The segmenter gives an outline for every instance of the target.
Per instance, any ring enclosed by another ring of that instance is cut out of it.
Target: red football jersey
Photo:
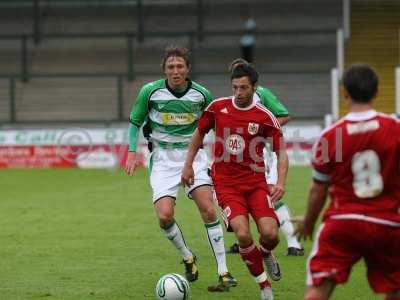
[[[323,218],[331,217],[338,219],[348,218],[355,219],[366,219],[370,221],[379,223],[383,220],[400,221],[399,207],[400,201],[400,125],[399,121],[386,115],[371,110],[366,112],[350,113],[333,125],[325,130],[314,146],[313,161],[313,178],[318,181],[330,181],[330,190],[331,202]]]
[[[263,156],[263,149],[268,142],[274,151],[279,150],[283,141],[281,129],[278,120],[274,117],[272,113],[259,103],[253,102],[248,108],[240,108],[235,105],[233,97],[215,99],[206,109],[203,113],[198,124],[198,130],[202,133],[206,133],[211,129],[215,130],[214,160],[213,167],[213,180],[223,180],[227,184],[248,183],[254,180],[265,180],[265,168]]]

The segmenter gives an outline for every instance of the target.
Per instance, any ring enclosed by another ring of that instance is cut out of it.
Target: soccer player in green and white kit
[[[280,224],[280,228],[286,239],[288,247],[287,254],[289,256],[300,256],[304,255],[304,250],[294,233],[294,227],[291,221],[291,215],[288,206],[281,200],[275,203],[275,212],[278,217]],[[278,120],[281,126],[287,123],[290,119],[288,110],[285,107],[270,90],[264,87],[258,86],[253,96],[257,102],[261,102],[267,109],[271,111]],[[274,185],[277,181],[277,159],[275,153],[271,151],[265,153],[264,158],[266,162],[267,171],[266,176],[268,185]],[[230,65],[230,72],[237,66],[241,64],[249,64],[246,60],[240,58],[234,60]],[[227,251],[231,253],[238,253],[238,246],[235,242]]]
[[[191,136],[197,126],[197,122],[202,112],[212,100],[210,92],[205,88],[188,78],[190,65],[187,48],[170,46],[166,48],[162,62],[162,69],[167,78],[151,82],[143,86],[138,95],[130,115],[129,136],[129,150],[125,170],[128,175],[132,175],[137,165],[136,154],[138,130],[146,120],[151,128],[151,138],[153,149],[150,160],[150,181],[153,192],[153,203],[160,226],[163,232],[181,254],[185,268],[185,276],[190,282],[198,279],[198,272],[195,255],[188,247],[183,236],[182,232],[174,218],[174,207],[181,178],[181,174]],[[212,182],[207,172],[208,160],[206,153],[202,150],[196,157],[194,183],[190,189],[186,188],[187,195],[194,200],[198,208],[206,229],[208,240],[217,263],[219,282],[217,289],[226,289],[231,286],[237,286],[237,281],[227,270],[223,234],[223,230],[213,205],[211,188]]]

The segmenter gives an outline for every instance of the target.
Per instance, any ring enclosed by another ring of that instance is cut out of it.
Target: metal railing
[[[115,122],[125,120],[124,113],[124,102],[125,104],[124,94],[127,82],[125,74],[110,73],[108,74],[37,74],[31,77],[34,79],[54,79],[56,78],[61,80],[76,79],[108,79],[115,82],[116,90],[116,95],[111,98],[117,101],[113,101],[117,115],[113,118],[88,120],[84,119],[77,120],[75,121],[84,123],[89,122]],[[8,83],[8,119],[0,119],[0,123],[22,123],[25,121],[17,119],[17,111],[16,107],[17,99],[17,85],[20,80],[20,76],[6,75],[1,75],[0,79],[6,80]],[[56,123],[61,121],[55,120],[48,119],[45,123]],[[35,121],[30,121],[27,123],[35,123]],[[42,108],[46,110],[46,107]]]
[[[342,19],[343,17],[343,28],[344,36],[345,40],[348,40],[350,38],[351,34],[351,0],[343,0],[342,6],[343,14]]]
[[[126,43],[126,70],[120,72],[130,80],[135,79],[134,42],[136,40],[140,40],[140,33],[132,32],[108,33],[85,33],[55,33],[42,35],[42,39],[50,40],[59,39],[118,39],[125,39]],[[30,50],[29,46],[30,42],[35,40],[35,34],[22,34],[18,35],[12,34],[0,34],[0,40],[15,40],[19,41],[20,47],[19,53],[20,53],[19,71],[16,73],[0,73],[0,76],[9,76],[18,77],[27,82],[31,76],[43,75],[44,74],[31,73],[29,69],[29,61],[28,54]],[[152,31],[146,33],[146,39],[163,38],[169,39],[180,38],[186,38],[188,42],[187,47],[192,51],[192,74],[196,77],[196,54],[198,33],[192,31],[170,32],[160,32]],[[334,31],[326,30],[306,30],[298,31],[288,30],[286,31],[258,31],[253,34],[258,38],[265,39],[271,36],[278,35],[294,36],[299,35],[326,34],[334,34]],[[239,39],[246,31],[204,31],[204,35],[210,37],[229,37],[233,39]],[[338,29],[337,36],[337,62],[339,69],[343,61],[343,46],[340,46],[339,41],[343,41],[343,32],[341,35]]]
[[[85,7],[117,7],[122,6],[131,7],[135,7],[136,11],[136,21],[137,29],[135,34],[139,42],[143,42],[147,34],[144,19],[145,15],[144,6],[159,5],[163,2],[158,3],[157,1],[141,0],[133,0],[115,1],[111,0],[95,1],[62,1],[58,0],[54,1],[32,0],[20,0],[19,2],[15,1],[2,1],[1,6],[6,7],[24,7],[32,9],[32,33],[35,44],[39,44],[43,37],[42,27],[43,17],[43,12],[50,7],[64,7],[64,6],[80,8]],[[205,12],[204,5],[204,0],[195,0],[188,2],[180,1],[180,5],[194,5],[195,7],[196,37],[201,41],[204,36],[204,16]]]
[[[334,121],[338,120],[340,111],[339,112],[340,104],[340,98],[339,87],[341,78],[344,70],[345,52],[345,39],[343,29],[339,28],[336,35],[336,52],[337,64],[335,68],[331,69],[331,113],[325,116],[325,125],[329,125]]]
[[[0,74],[0,78],[8,80],[9,116],[8,120],[0,120],[0,122],[22,122],[18,118],[18,114],[16,104],[16,89],[18,81],[28,82],[30,79],[37,78],[63,77],[64,78],[87,78],[106,77],[113,78],[117,81],[118,91],[116,106],[117,104],[118,117],[115,121],[123,119],[123,93],[126,79],[132,81],[138,75],[149,75],[142,72],[138,73],[135,69],[135,43],[141,43],[148,39],[163,38],[170,39],[185,38],[188,46],[192,53],[191,60],[191,74],[194,78],[199,74],[196,69],[196,57],[200,42],[206,37],[228,37],[237,40],[247,31],[243,30],[216,30],[210,31],[204,30],[204,22],[203,18],[204,8],[203,0],[196,0],[197,6],[196,12],[202,12],[197,15],[197,26],[195,30],[178,32],[146,31],[140,19],[143,14],[140,10],[140,6],[143,1],[137,0],[138,8],[138,25],[136,31],[109,33],[87,33],[83,32],[69,33],[44,33],[40,31],[40,12],[38,13],[31,33],[25,34],[0,34],[0,40],[7,40],[18,41],[19,47],[18,65],[17,72]],[[38,43],[50,40],[63,39],[68,39],[72,40],[77,38],[92,39],[121,39],[125,40],[126,63],[118,73],[86,73],[82,72],[66,73],[61,69],[56,74],[33,72],[30,69],[31,62],[29,54],[33,47]],[[264,39],[273,36],[279,36],[284,35],[289,36],[323,34],[330,34],[334,36],[335,32],[331,30],[310,29],[312,30],[278,30],[274,31],[266,30],[257,30],[254,34],[257,38]],[[40,9],[39,1],[31,1],[35,4],[34,9]]]

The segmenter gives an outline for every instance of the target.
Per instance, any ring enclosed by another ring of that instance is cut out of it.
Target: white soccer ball
[[[174,273],[170,273],[165,275],[161,277],[157,283],[156,288],[156,293],[157,299],[162,300],[185,300],[189,298],[189,290],[190,290],[188,281],[182,276],[178,274]]]

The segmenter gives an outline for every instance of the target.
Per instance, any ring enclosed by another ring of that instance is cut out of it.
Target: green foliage
[[[115,299],[121,300],[134,299],[155,299],[154,291],[157,280],[164,274],[174,272],[182,274],[184,268],[177,253],[160,231],[153,211],[150,188],[145,170],[139,170],[132,179],[120,172],[91,170],[60,170],[9,170],[0,172],[0,299],[11,300],[50,299],[86,300]],[[238,279],[239,285],[228,293],[212,294],[206,291],[207,286],[217,281],[215,264],[207,243],[205,230],[194,204],[181,194],[177,201],[176,218],[184,232],[187,243],[197,254],[200,273],[199,281],[191,284],[191,299],[259,299],[258,288],[238,255],[228,255],[228,263],[231,271]],[[283,275],[282,281],[273,284],[276,299],[293,300],[302,299],[304,287],[306,257],[285,257],[286,243],[283,237],[276,253],[280,262]],[[291,168],[285,200],[289,205],[294,215],[303,214],[311,172],[306,168]],[[379,299],[370,290],[367,283],[364,266],[360,264],[355,268],[347,285],[338,287],[332,299]],[[225,234],[227,247],[235,240],[232,234]],[[310,251],[311,243],[305,243],[306,253]]]

